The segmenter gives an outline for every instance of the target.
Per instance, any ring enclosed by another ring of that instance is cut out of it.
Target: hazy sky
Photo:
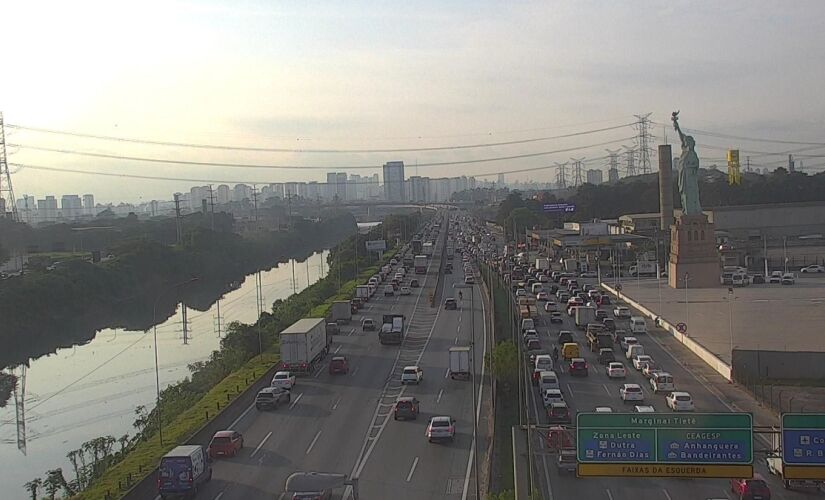
[[[121,2],[5,1],[2,8],[4,43],[0,104],[7,124],[113,136],[179,142],[294,149],[390,149],[472,144],[551,136],[631,123],[634,114],[652,112],[653,121],[668,124],[671,110],[681,109],[683,127],[740,136],[824,142],[825,1],[712,1],[394,2],[161,1]],[[498,157],[599,145],[576,151],[512,160],[418,169],[418,175],[440,176],[492,174],[568,161],[572,157],[601,158],[636,132],[630,128],[525,144],[460,150],[350,154],[266,153],[206,150],[84,139],[6,128],[10,163],[54,168],[221,181],[324,180],[326,171],[349,166],[378,166],[391,159],[412,164]],[[203,182],[161,181],[63,173],[12,166],[15,194],[94,193],[99,201],[169,199],[172,192]],[[723,158],[727,146],[754,151],[754,165],[777,166],[783,157],[757,157],[756,152],[799,150],[806,146],[750,142],[697,135],[700,157]],[[32,146],[118,155],[212,162],[325,167],[321,169],[258,169],[166,164],[96,158],[33,150]],[[555,178],[555,169],[507,176],[545,181]],[[808,149],[805,165],[822,166],[824,148]],[[660,142],[664,128],[658,124],[652,131]],[[379,169],[353,170],[349,173],[371,174]],[[604,167],[604,159],[588,166]]]

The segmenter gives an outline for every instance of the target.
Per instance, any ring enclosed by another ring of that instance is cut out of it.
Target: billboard
[[[366,250],[368,251],[381,252],[386,251],[387,246],[386,245],[386,240],[370,240],[366,242]]]

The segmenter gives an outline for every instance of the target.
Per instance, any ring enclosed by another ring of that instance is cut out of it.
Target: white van
[[[644,317],[638,316],[632,316],[630,319],[630,330],[632,334],[647,334],[646,323]]]
[[[531,288],[531,292],[535,295],[539,292],[543,291],[543,287],[542,283],[538,282],[533,284]]]
[[[543,372],[546,371],[552,371],[554,367],[553,364],[553,358],[549,355],[537,355],[535,359],[535,369]]]
[[[557,374],[553,371],[542,371],[539,375],[539,389],[542,394],[547,389],[559,389],[560,391],[560,386]]]
[[[533,319],[529,318],[525,319],[523,319],[521,325],[521,330],[522,332],[526,332],[528,330],[535,330],[535,324]]]
[[[675,390],[675,386],[673,380],[673,376],[666,372],[659,372],[650,378],[650,383],[651,387],[654,392],[666,392]]]
[[[626,358],[630,360],[639,355],[644,354],[644,347],[640,344],[633,344],[628,347],[626,354]]]

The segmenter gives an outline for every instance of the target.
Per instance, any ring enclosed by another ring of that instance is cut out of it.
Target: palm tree
[[[38,492],[39,488],[43,485],[43,480],[40,478],[36,478],[24,484],[24,488],[26,488],[31,496],[31,500],[38,500]]]
[[[64,476],[61,468],[56,468],[58,469],[51,470],[47,472],[47,481],[52,479],[59,488],[63,489],[64,493],[69,497],[74,496],[75,492],[73,488],[69,485]]]

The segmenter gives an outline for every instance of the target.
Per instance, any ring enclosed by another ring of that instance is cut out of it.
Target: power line
[[[759,138],[734,135],[696,129],[689,129],[685,128],[684,131],[690,134],[729,139],[734,139],[755,142],[761,142],[781,144],[804,145],[814,145],[825,146],[825,143],[813,141],[798,141],[777,139],[765,138]],[[654,122],[658,125],[665,125],[660,123]]]
[[[290,153],[342,154],[389,153],[438,151],[483,148],[523,144],[588,135],[633,126],[632,122],[619,125],[559,135],[499,142],[429,147],[397,148],[365,149],[314,149],[292,148],[269,148],[174,142],[100,135],[21,126],[8,124],[9,128],[54,134],[103,140],[150,145],[231,151]]]

